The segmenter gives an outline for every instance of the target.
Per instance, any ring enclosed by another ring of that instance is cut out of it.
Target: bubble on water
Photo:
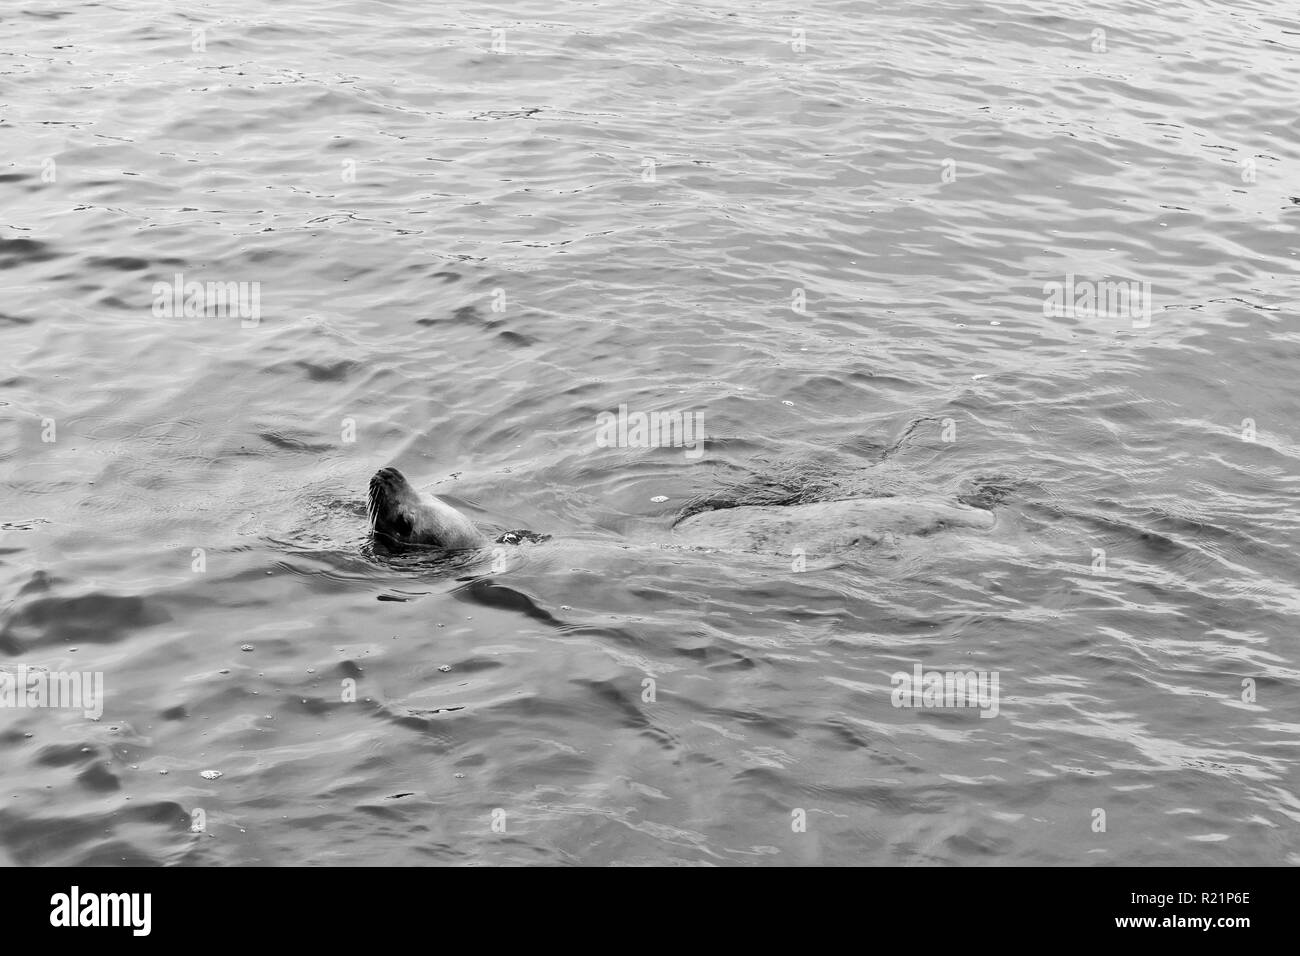
[[[240,650],[246,652],[250,652],[254,650],[253,645],[249,644],[242,644]]]
[[[452,669],[450,665],[442,665],[437,669],[441,672],[448,672]]]
[[[655,503],[660,503],[668,501],[668,496],[663,495],[659,495],[651,498],[650,500]]]
[[[217,770],[205,770],[200,773],[201,777],[207,780],[215,780],[223,776],[222,772]]]

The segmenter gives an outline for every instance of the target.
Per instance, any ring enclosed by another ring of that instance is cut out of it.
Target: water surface
[[[99,721],[70,710],[0,710],[0,859],[19,864],[1300,864],[1297,517],[1300,406],[1295,399],[1300,26],[1285,2],[969,2],[446,4],[218,1],[83,3],[6,10],[0,64],[0,280],[0,667],[103,672],[108,701]],[[720,487],[790,473],[817,475],[830,494],[972,496],[997,510],[989,536],[914,539],[853,556],[719,555],[662,547],[681,508]],[[509,551],[504,569],[385,559],[366,545],[364,485],[386,463],[493,527],[543,530],[552,541]],[[997,672],[1000,713],[892,707],[891,675],[915,667]],[[704,450],[598,446],[597,415],[619,408],[702,415]],[[1066,280],[1150,283],[1145,317],[1044,315],[1045,285]],[[258,282],[259,317],[155,315],[156,284]]]

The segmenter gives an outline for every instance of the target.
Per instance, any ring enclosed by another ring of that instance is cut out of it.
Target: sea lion
[[[903,536],[923,536],[956,529],[989,530],[995,522],[992,512],[941,499],[919,498],[859,498],[782,506],[760,505],[739,506],[696,513],[678,522],[672,534],[674,545],[717,550],[785,552],[796,546],[819,552],[838,551],[881,544]],[[456,550],[483,548],[492,542],[516,544],[524,540],[538,542],[548,537],[526,531],[511,531],[491,540],[466,517],[434,496],[419,494],[396,468],[380,469],[369,482],[368,510],[373,533],[388,543]]]
[[[414,489],[400,471],[391,466],[379,470],[370,480],[368,496],[368,513],[373,534],[391,544],[423,546],[448,550],[461,550],[485,547],[490,540],[464,515],[432,495],[422,495]]]

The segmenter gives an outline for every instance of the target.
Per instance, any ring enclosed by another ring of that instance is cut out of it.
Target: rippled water
[[[217,1],[39,5],[6,11],[0,64],[1,386],[0,668],[102,672],[107,700],[99,721],[69,709],[0,709],[0,860],[21,863],[1300,864],[1297,522],[1297,117],[1300,34],[1292,4],[937,2],[448,4]],[[995,508],[989,535],[921,537],[847,556],[720,554],[659,547],[689,501],[790,473],[816,476],[823,494],[964,496]],[[553,538],[455,567],[377,555],[366,545],[365,481],[389,462],[492,527],[537,529]],[[1000,710],[894,708],[891,675],[915,667],[997,672]],[[619,408],[702,415],[703,450],[598,446],[596,416]],[[1145,315],[1045,314],[1046,285],[1066,281],[1150,283]],[[184,282],[257,282],[258,314],[168,315],[177,274]]]

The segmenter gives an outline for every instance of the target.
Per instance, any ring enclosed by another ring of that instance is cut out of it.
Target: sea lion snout
[[[371,479],[370,486],[373,491],[377,486],[391,492],[409,487],[409,483],[403,474],[396,468],[390,466],[379,469]]]

